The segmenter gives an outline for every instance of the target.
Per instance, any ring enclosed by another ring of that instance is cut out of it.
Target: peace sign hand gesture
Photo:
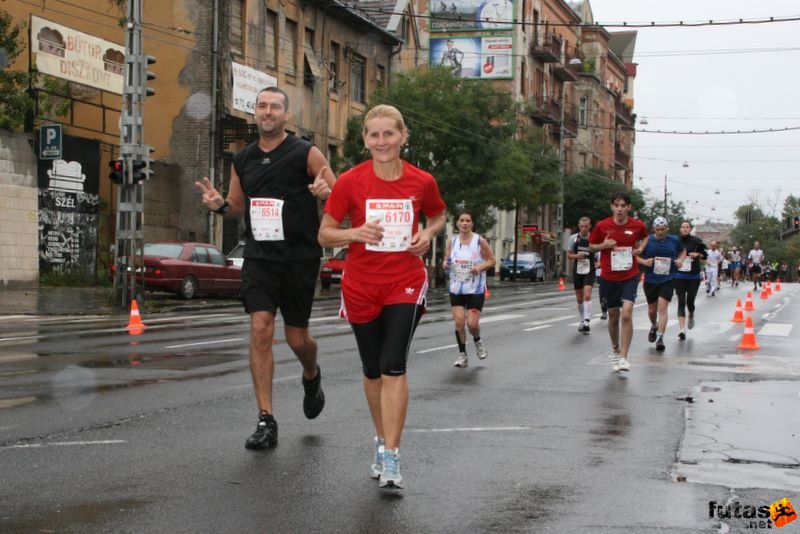
[[[202,202],[208,209],[213,211],[221,208],[225,201],[221,194],[213,187],[208,177],[203,177],[202,180],[196,181],[195,185],[202,194]]]

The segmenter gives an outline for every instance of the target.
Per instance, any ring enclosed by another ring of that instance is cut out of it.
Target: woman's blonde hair
[[[381,104],[373,107],[367,112],[364,118],[362,130],[362,135],[366,135],[367,131],[367,122],[375,118],[386,118],[393,119],[397,128],[406,136],[408,132],[403,117],[399,110],[393,106],[385,104]]]

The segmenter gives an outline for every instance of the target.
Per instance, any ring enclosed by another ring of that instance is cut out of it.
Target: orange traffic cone
[[[558,289],[561,290],[566,290],[563,277],[561,278],[559,278],[559,284]]]
[[[741,299],[737,299],[735,311],[734,315],[731,321],[736,323],[745,322],[745,318],[744,317],[741,303]]]
[[[645,281],[645,273],[642,273],[641,276],[640,281],[643,285]]]
[[[753,304],[752,297],[752,292],[748,290],[744,309],[744,311],[755,311],[755,308]]]
[[[780,292],[781,290],[781,282],[779,276],[776,280],[776,285],[775,290],[776,292]]]
[[[771,282],[767,281],[766,284],[766,289],[769,297],[770,296],[772,295],[772,291]]]
[[[744,332],[742,339],[739,345],[737,345],[737,348],[742,349],[759,349],[760,347],[757,343],[754,331],[753,323],[752,318],[748,316],[746,320]]]
[[[768,283],[765,283],[762,287],[762,289],[760,299],[762,300],[766,300],[768,299],[770,295],[769,290]]]
[[[143,332],[146,327],[142,321],[140,315],[137,302],[135,299],[131,301],[130,317],[127,329],[130,335],[139,335]]]
[[[485,288],[484,295],[485,299],[489,299],[491,296],[491,294],[488,288],[488,284]]]

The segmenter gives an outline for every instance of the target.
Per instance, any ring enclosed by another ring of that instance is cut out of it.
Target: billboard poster
[[[276,86],[278,82],[276,78],[268,74],[232,61],[233,88],[232,91],[233,95],[232,104],[234,110],[240,111],[252,114],[255,110],[255,103],[257,95],[263,88]]]
[[[440,31],[483,30],[511,30],[514,22],[514,7],[513,0],[431,0],[430,9],[430,28],[431,32]]]
[[[513,39],[512,35],[487,37],[464,37],[430,38],[430,65],[450,68],[456,76],[463,78],[496,79],[507,79],[513,77]]]
[[[32,15],[31,20],[31,50],[35,58],[36,66],[39,72],[113,93],[122,94],[125,63],[125,47]]]

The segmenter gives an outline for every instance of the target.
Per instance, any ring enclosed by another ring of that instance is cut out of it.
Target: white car
[[[242,240],[227,254],[227,259],[232,261],[235,266],[242,268],[244,260],[243,255],[245,244]]]

